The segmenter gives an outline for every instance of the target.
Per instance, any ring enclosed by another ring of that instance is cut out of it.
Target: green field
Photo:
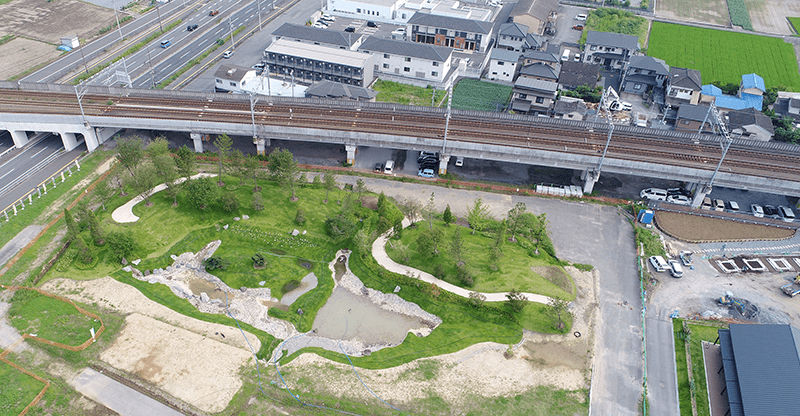
[[[3,362],[0,362],[0,415],[18,415],[36,396],[44,386],[43,383],[30,376]]]
[[[791,24],[796,36],[800,33],[800,17],[787,17],[787,18]]]
[[[798,71],[797,59],[793,47],[779,38],[775,38],[680,25],[654,22],[651,29],[648,55],[666,60],[668,65],[701,70],[704,85],[716,81],[739,84],[743,74],[755,73],[763,77],[767,88],[783,85],[789,91],[800,91],[800,75]]]
[[[41,338],[71,346],[77,346],[91,338],[90,329],[99,330],[101,325],[99,321],[82,314],[71,304],[46,296],[32,290],[17,290],[12,299],[12,305],[8,313],[11,318],[11,324],[22,333],[34,334]]]
[[[373,85],[373,89],[379,92],[375,101],[382,102],[399,103],[399,104],[423,106],[431,106],[432,95],[435,91],[434,105],[437,107],[444,98],[446,94],[446,90],[435,90],[432,88],[426,88],[378,79]]]
[[[497,84],[489,82],[472,79],[462,79],[455,87],[453,91],[453,99],[452,108],[458,109],[499,112],[505,109],[509,101],[512,91],[512,86]]]
[[[688,376],[688,369],[685,344],[686,337],[683,332],[682,319],[673,319],[673,327],[675,342],[675,354],[677,371],[680,411],[682,416],[692,416],[692,410],[691,397],[693,393],[697,404],[697,414],[701,416],[710,416],[710,412],[707,391],[703,354],[702,341],[714,342],[718,336],[718,329],[728,327],[721,323],[716,326],[709,326],[717,323],[709,322],[705,324],[688,324],[690,332],[689,338],[692,373],[695,385],[693,392]]]

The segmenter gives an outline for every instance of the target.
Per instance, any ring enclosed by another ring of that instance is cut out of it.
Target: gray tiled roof
[[[519,0],[512,10],[511,16],[518,16],[529,15],[541,21],[545,21],[547,18],[550,12],[557,10],[559,5],[558,0]]]
[[[526,51],[523,55],[524,58],[556,63],[560,60],[553,54],[548,52],[538,51]]]
[[[759,126],[771,134],[774,134],[774,127],[770,118],[759,111],[751,107],[743,110],[730,111],[727,115],[728,117],[730,129],[740,128],[749,125],[757,125]]]
[[[545,43],[545,39],[541,36],[528,33],[526,36],[526,41],[528,45],[532,48],[541,48],[541,46]]]
[[[497,48],[493,48],[490,55],[490,59],[494,59],[499,60],[510,62],[517,62],[521,54],[517,52],[505,49]]]
[[[659,59],[648,56],[643,56],[635,55],[630,58],[630,68],[638,68],[656,72],[657,75],[668,75],[670,70],[670,66],[666,64],[664,60]]]
[[[577,62],[563,62],[559,78],[559,84],[569,87],[576,87],[582,85],[586,85],[593,88],[596,85],[600,69],[600,66],[587,63]]]
[[[296,39],[300,39],[312,42],[317,42],[323,44],[331,44],[341,46],[348,48],[359,39],[361,35],[311,27],[311,26],[300,25],[288,23],[285,23],[271,34],[276,37],[284,37]]]
[[[492,31],[493,23],[491,22],[471,20],[431,14],[429,13],[417,12],[409,19],[408,24],[440,28],[445,28],[460,31],[465,31],[469,33],[488,34]]]
[[[619,47],[633,51],[638,50],[638,37],[630,35],[606,32],[588,31],[586,40],[586,44],[593,45]]]
[[[566,99],[563,97],[555,102],[554,111],[555,114],[565,114],[574,112],[578,112],[579,114],[584,115],[587,113],[587,107],[584,101],[579,99]]]
[[[528,30],[528,26],[517,23],[505,23],[500,25],[499,31],[499,35],[514,36],[514,37],[525,38],[527,34]]]
[[[313,84],[306,89],[306,97],[333,98],[345,98],[369,100],[377,96],[378,92],[372,89],[339,83],[325,80]]]
[[[453,48],[413,42],[409,42],[375,37],[371,36],[366,39],[360,46],[358,50],[364,52],[377,52],[412,57],[434,61],[444,62],[449,59],[453,52]]]
[[[681,104],[678,110],[677,117],[679,119],[684,119],[698,121],[702,122],[707,116],[709,107],[705,106],[688,104]]]
[[[244,76],[247,72],[251,70],[250,68],[242,67],[233,65],[223,64],[218,67],[218,68],[214,74],[215,78],[239,82]]]
[[[555,67],[539,62],[523,66],[520,71],[520,75],[524,75],[528,76],[535,77],[549,78],[557,81],[559,77],[559,73],[561,69],[559,65],[555,65]]]
[[[535,90],[554,93],[557,89],[558,84],[555,82],[541,80],[529,78],[519,77],[515,83],[513,87],[518,88],[530,90]]]
[[[693,90],[700,91],[702,87],[701,75],[700,71],[692,69],[673,67],[671,67],[669,73],[669,81],[670,85],[685,88],[689,88]]]

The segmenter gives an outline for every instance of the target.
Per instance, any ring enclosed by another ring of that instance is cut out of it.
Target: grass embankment
[[[18,415],[36,396],[43,388],[44,384],[29,375],[18,370],[10,365],[0,361],[0,386],[2,386],[2,391],[0,395],[0,414],[5,415]]]
[[[709,321],[704,324],[688,324],[689,334],[684,333],[683,320],[674,318],[673,323],[674,337],[680,411],[682,416],[689,416],[693,415],[692,406],[692,394],[697,404],[697,415],[704,416],[710,415],[704,364],[702,341],[713,342],[718,338],[718,329],[727,328],[727,324]],[[688,337],[693,381],[689,379],[688,366],[686,356],[686,341]]]
[[[443,100],[446,95],[446,90],[436,90],[432,88],[426,88],[382,80],[378,79],[373,85],[372,88],[380,93],[376,96],[376,101],[383,102],[397,103],[406,105],[427,106],[431,106],[431,99],[434,99],[434,105],[438,105]],[[432,96],[435,91],[435,97]]]
[[[394,261],[416,268],[438,277],[452,284],[471,290],[490,293],[510,291],[512,289],[571,300],[575,297],[575,289],[570,277],[563,268],[560,262],[552,257],[543,250],[539,250],[539,255],[530,255],[530,251],[521,245],[522,236],[516,242],[506,242],[502,247],[503,255],[499,262],[497,270],[492,270],[488,247],[492,247],[494,236],[488,233],[470,234],[471,230],[457,225],[445,226],[443,222],[435,222],[434,227],[442,231],[444,237],[439,254],[433,257],[419,253],[417,240],[421,233],[429,228],[427,222],[418,222],[415,227],[404,230],[400,243],[408,247],[410,255],[407,262],[401,258],[396,240],[390,241],[387,245],[387,252]],[[460,231],[463,243],[462,258],[475,277],[474,286],[466,286],[457,279],[457,262],[448,251],[456,230]]]
[[[755,73],[764,78],[766,88],[784,86],[781,90],[792,91],[800,91],[800,75],[795,52],[793,46],[779,38],[754,35],[658,22],[653,22],[647,54],[662,59],[672,66],[695,69],[701,71],[703,84],[707,84],[716,81],[726,83],[741,84],[741,75]],[[682,38],[681,42],[674,41]]]
[[[465,78],[458,82],[453,91],[453,99],[452,108],[470,110],[498,112],[504,111],[509,102],[512,91],[512,86]]]
[[[800,17],[787,17],[788,21],[789,21],[791,26],[795,33],[794,36],[798,36],[800,33]]]
[[[690,242],[727,241],[772,240],[779,240],[791,237],[795,234],[797,230],[774,227],[758,224],[751,224],[715,218],[709,218],[686,214],[655,211],[655,221],[659,228],[674,238]]]
[[[644,50],[647,46],[649,23],[646,19],[624,10],[600,8],[588,14],[584,29],[579,42],[581,46],[585,45],[588,31],[607,32],[625,34],[639,37],[639,43]]]
[[[637,225],[634,225],[636,247],[637,251],[642,245],[644,248],[644,256],[647,257],[659,255],[663,256],[667,254],[662,243],[657,233],[653,231]]]

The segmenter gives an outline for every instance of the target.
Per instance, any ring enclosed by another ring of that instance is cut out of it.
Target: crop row
[[[747,30],[753,30],[749,14],[744,0],[727,0],[728,7],[732,24],[740,26]]]

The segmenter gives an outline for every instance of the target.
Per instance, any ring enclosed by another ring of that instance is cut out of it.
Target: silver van
[[[779,206],[778,209],[779,214],[782,220],[786,222],[793,222],[795,218],[795,214],[793,212],[789,207],[783,206]]]
[[[385,163],[384,172],[386,174],[393,174],[394,161],[393,160],[389,160]]]

